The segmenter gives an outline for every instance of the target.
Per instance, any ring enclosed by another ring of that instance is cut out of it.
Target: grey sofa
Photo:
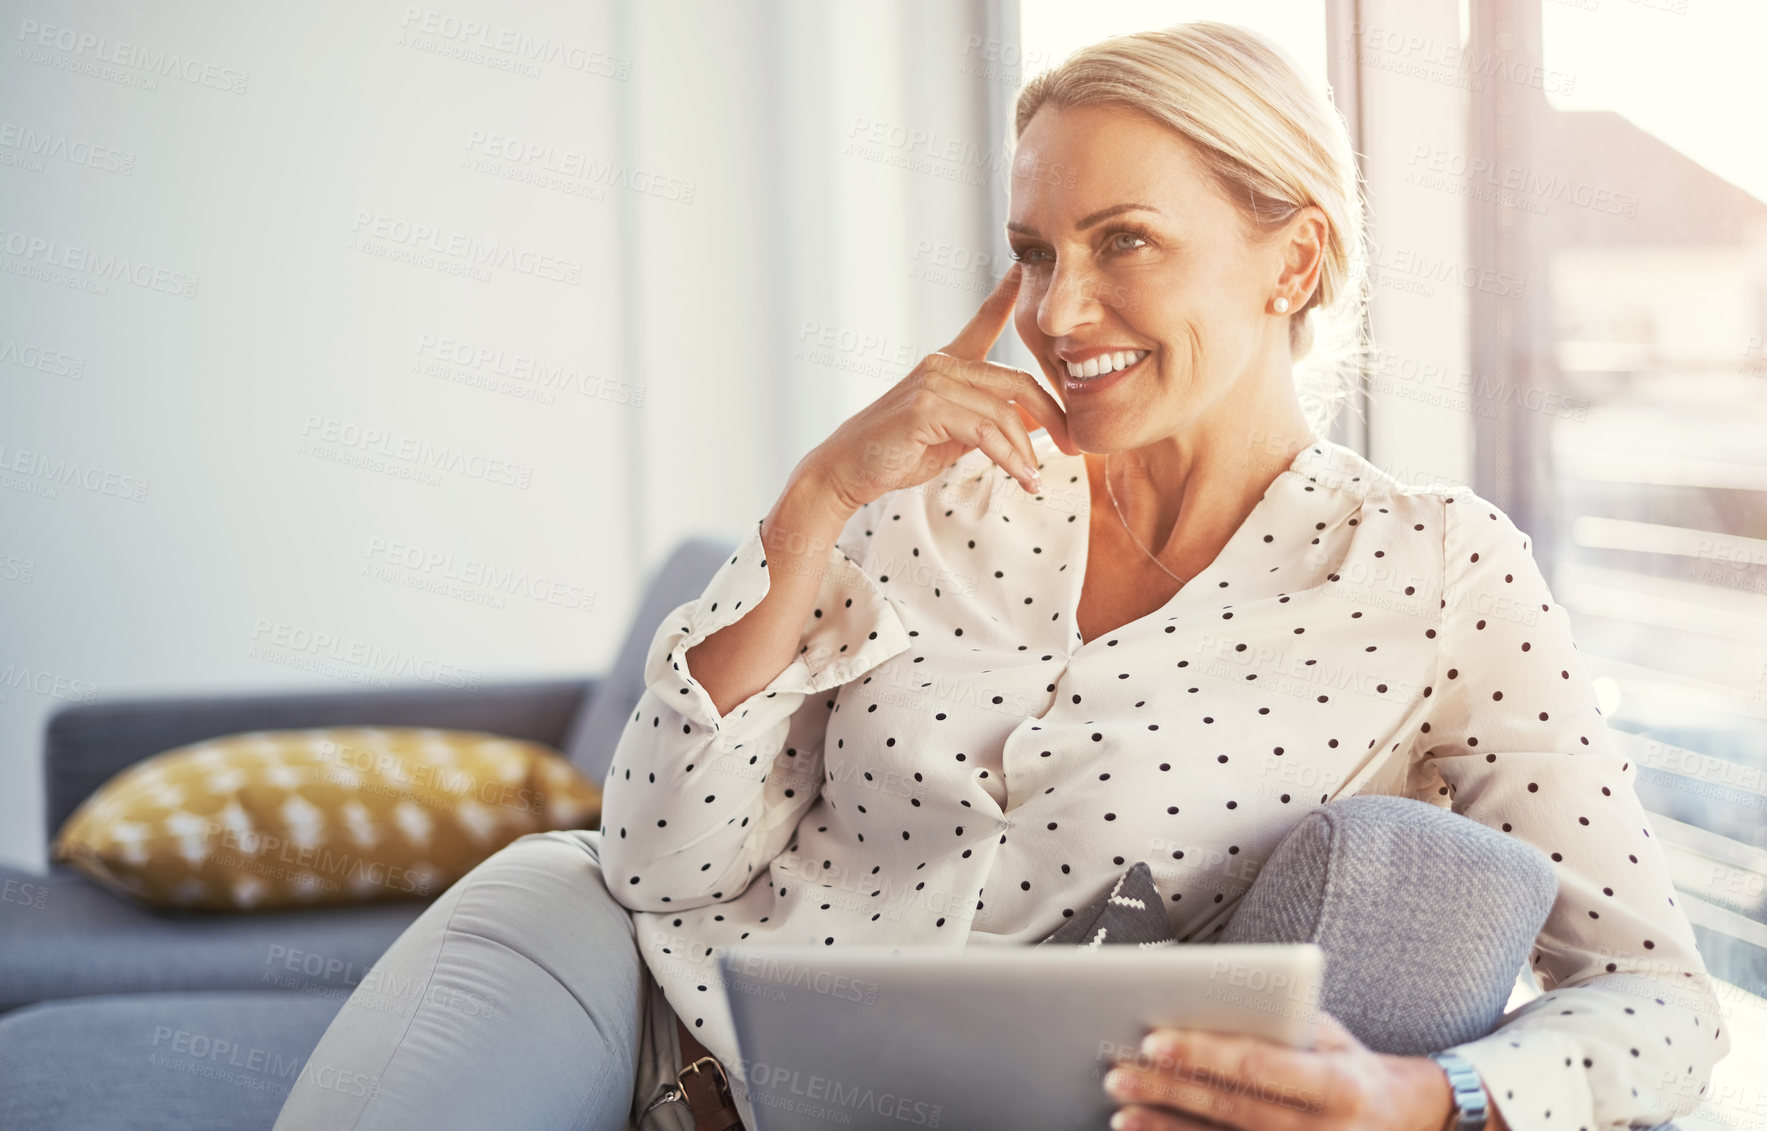
[[[157,913],[119,898],[59,864],[45,876],[0,867],[0,1128],[15,1131],[63,1128],[97,1131],[126,1128],[241,1129],[270,1127],[290,1086],[343,1000],[383,951],[426,906],[419,902],[242,915]],[[414,725],[481,730],[543,742],[564,750],[593,781],[602,782],[619,735],[643,688],[642,665],[655,629],[672,608],[698,595],[734,544],[701,539],[682,544],[664,563],[646,592],[612,668],[599,678],[509,683],[472,690],[434,689],[108,701],[64,707],[48,723],[44,745],[47,827],[52,835],[79,803],[118,771],[169,747],[239,731],[345,725]]]

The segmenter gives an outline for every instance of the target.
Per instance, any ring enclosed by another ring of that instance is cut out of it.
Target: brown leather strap
[[[677,1016],[678,1033],[683,1066],[676,1078],[694,1119],[696,1131],[745,1131],[729,1089],[725,1069],[694,1036],[688,1026]]]

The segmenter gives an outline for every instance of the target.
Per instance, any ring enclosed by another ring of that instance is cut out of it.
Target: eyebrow
[[[1159,213],[1158,208],[1138,203],[1123,203],[1100,210],[1081,219],[1076,226],[1077,230],[1085,230],[1108,218],[1125,212],[1140,211]],[[1040,236],[1035,229],[1025,224],[1010,221],[1005,225],[1007,230],[1033,237]]]

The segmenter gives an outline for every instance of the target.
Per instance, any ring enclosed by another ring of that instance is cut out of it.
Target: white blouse
[[[796,659],[767,686],[722,716],[686,666],[685,651],[756,606],[770,585],[758,524],[703,591],[659,626],[646,661],[646,689],[619,742],[605,786],[601,865],[613,895],[632,911],[641,952],[670,1004],[720,1060],[737,1065],[735,1039],[710,956],[733,944],[1032,944],[1138,861],[1147,861],[1180,941],[1206,941],[1224,926],[1266,857],[1302,816],[1333,798],[1374,791],[1429,801],[1532,842],[1556,861],[1558,897],[1530,958],[1544,994],[1511,1012],[1493,1033],[1455,1048],[1478,1068],[1507,1123],[1518,1131],[1581,1131],[1659,1122],[1694,1110],[1729,1045],[1716,995],[1634,786],[1636,768],[1617,753],[1568,627],[1519,531],[1498,508],[1466,489],[1404,486],[1345,446],[1317,439],[1275,480],[1215,560],[1160,609],[1085,643],[1075,623],[1089,540],[1086,467],[1039,432],[1033,437],[1047,491],[1033,498],[976,450],[931,484],[889,493],[855,513],[836,542]]]

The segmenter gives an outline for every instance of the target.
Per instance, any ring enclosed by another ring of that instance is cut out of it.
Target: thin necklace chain
[[[1181,577],[1170,570],[1143,544],[1130,528],[1114,493],[1109,474],[1109,455],[1107,453],[1103,469],[1107,494],[1123,528],[1131,540],[1155,565],[1181,585],[1186,584],[1190,578]]]

